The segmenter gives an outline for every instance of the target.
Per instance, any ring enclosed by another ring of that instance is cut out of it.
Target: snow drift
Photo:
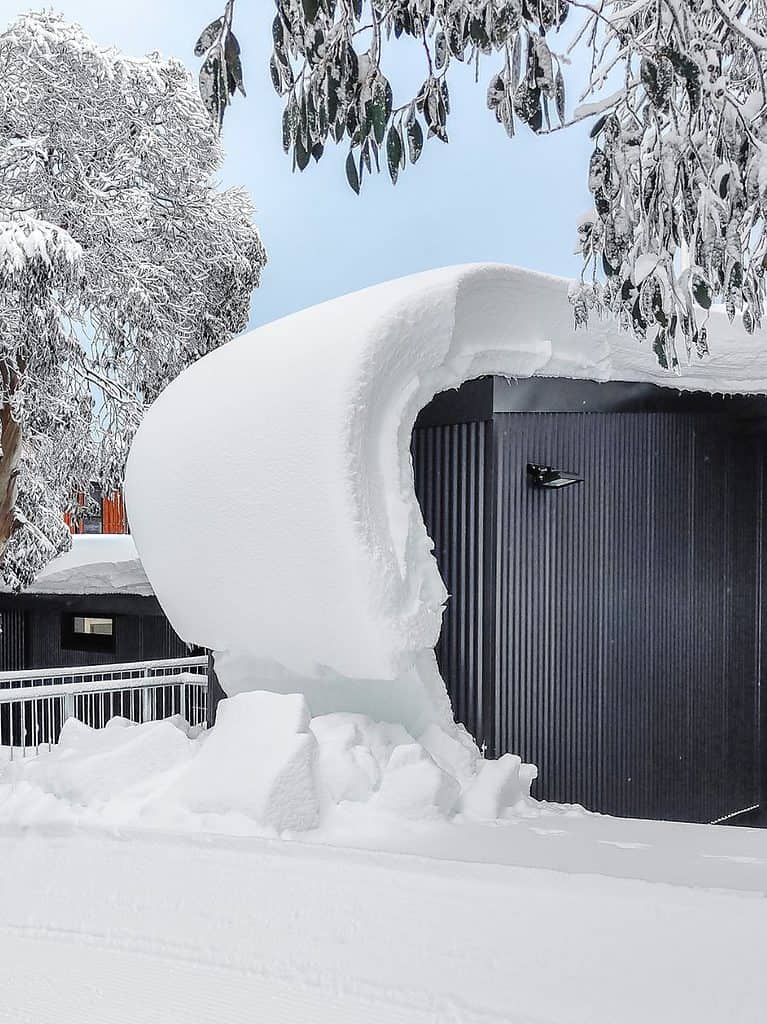
[[[271,323],[203,358],[172,383],[150,409],[134,441],[127,469],[126,498],[137,547],[151,583],[174,628],[183,639],[215,649],[221,683],[229,693],[261,688],[306,693],[313,715],[342,708],[402,722],[419,731],[430,721],[451,729],[452,714],[433,654],[446,596],[415,494],[409,446],[417,413],[438,392],[484,374],[649,381],[670,387],[730,392],[767,391],[767,357],[762,341],[715,314],[708,327],[713,356],[672,376],[659,369],[650,348],[620,334],[613,323],[594,318],[588,331],[575,332],[565,281],[502,266],[475,265],[428,272],[349,295]]]
[[[191,727],[180,717],[137,725],[123,718],[113,718],[104,729],[93,729],[71,717],[64,725],[58,745],[33,757],[7,762],[0,770],[0,822],[20,824],[72,822],[256,834],[331,829],[339,820],[355,822],[356,831],[376,826],[387,831],[395,821],[497,820],[504,817],[558,812],[557,805],[538,804],[529,797],[536,770],[509,753],[497,761],[484,761],[468,737],[456,738],[432,724],[416,739],[402,725],[376,722],[363,715],[339,712],[312,718],[304,696],[253,691],[220,702],[216,727],[207,732]]]

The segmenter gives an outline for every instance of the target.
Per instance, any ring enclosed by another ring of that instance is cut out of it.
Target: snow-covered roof
[[[250,658],[305,677],[403,681],[414,673],[436,700],[444,696],[433,655],[446,596],[414,491],[409,442],[416,416],[435,394],[485,374],[654,382],[665,387],[733,393],[767,393],[767,341],[763,332],[750,335],[715,311],[709,323],[710,358],[683,366],[679,377],[660,369],[651,348],[618,331],[614,322],[593,317],[589,329],[576,331],[565,280],[500,265],[468,265],[427,272],[342,297],[261,327],[200,360],[171,384],[149,411],[135,439],[128,466],[126,496],[136,543],[154,589],[176,631],[187,641]],[[224,681],[225,688],[258,687],[258,672],[242,682]]]
[[[48,564],[24,594],[94,595],[121,594],[152,596],[153,592],[138,556],[132,535],[73,535],[71,549]]]

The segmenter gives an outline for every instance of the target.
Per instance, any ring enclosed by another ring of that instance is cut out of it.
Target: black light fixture
[[[557,470],[550,466],[528,463],[526,468],[528,479],[531,485],[539,488],[554,489],[566,487],[584,481],[575,474]]]

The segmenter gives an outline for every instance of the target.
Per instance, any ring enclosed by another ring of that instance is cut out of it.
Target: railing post
[[[64,694],[63,719],[65,723],[70,718],[75,716],[75,694],[68,692]]]
[[[142,722],[147,722],[152,720],[152,714],[150,694],[151,692],[147,684],[142,689]],[[148,678],[146,671],[144,674],[144,679]]]
[[[183,719],[188,721],[187,716],[186,686],[186,682],[182,679],[180,687],[179,713]]]

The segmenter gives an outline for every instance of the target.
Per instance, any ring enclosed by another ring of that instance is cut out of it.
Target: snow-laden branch
[[[706,310],[718,300],[750,330],[761,323],[767,262],[767,174],[762,148],[767,140],[767,4],[760,0],[613,0],[358,0],[278,0],[272,30],[271,79],[284,104],[282,143],[295,168],[303,172],[334,143],[346,146],[345,172],[349,185],[359,194],[366,176],[384,166],[395,184],[432,138],[448,142],[451,80],[459,64],[470,66],[478,79],[482,62],[491,62],[486,104],[510,138],[523,126],[545,135],[591,120],[595,145],[588,172],[594,215],[581,220],[579,244],[584,256],[583,287],[573,294],[576,318],[582,324],[593,307],[612,311],[641,338],[649,336],[660,364],[673,369],[683,349],[688,358],[707,353]],[[196,52],[204,59],[200,82],[212,119],[219,126],[242,72],[230,5],[201,35]],[[392,49],[407,37],[423,52],[423,82],[413,93],[397,96],[397,83],[390,75]],[[569,61],[575,53],[585,58],[588,83],[573,114],[568,114]],[[639,282],[636,263],[646,253],[663,252],[662,269]],[[559,53],[559,40],[574,25],[571,42]]]
[[[78,28],[51,14],[21,16],[0,38],[0,332],[0,551],[6,580],[13,585],[27,584],[48,557],[68,542],[61,514],[98,478],[108,491],[120,483],[127,449],[144,408],[186,365],[230,338],[247,324],[251,291],[257,285],[265,257],[247,197],[239,190],[220,191],[212,178],[222,154],[190,76],[180,62],[153,56],[137,60],[100,48]]]

